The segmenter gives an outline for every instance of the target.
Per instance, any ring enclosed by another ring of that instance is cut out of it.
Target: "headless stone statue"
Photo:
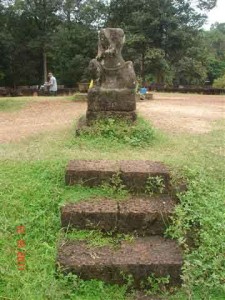
[[[94,84],[88,93],[88,107],[86,116],[87,118],[87,124],[91,124],[92,121],[100,118],[111,117],[116,117],[128,119],[134,121],[136,118],[136,107],[135,94],[136,78],[132,61],[125,62],[121,53],[125,40],[125,36],[123,30],[119,28],[107,28],[105,29],[101,29],[99,33],[98,52],[96,59],[91,59],[89,66],[90,71]]]

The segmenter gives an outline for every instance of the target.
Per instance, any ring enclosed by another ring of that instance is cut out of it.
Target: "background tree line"
[[[210,32],[201,29],[206,19],[205,12],[216,5],[216,0],[198,0],[199,9],[193,8],[191,0],[65,0],[0,0],[0,86],[10,86],[42,84],[46,79],[47,69],[52,71],[56,76],[60,84],[64,84],[68,86],[73,86],[80,81],[86,81],[90,79],[87,70],[90,59],[96,56],[97,46],[97,34],[100,27],[120,27],[124,29],[127,41],[124,50],[124,57],[134,62],[136,72],[142,81],[154,82],[159,84],[176,85],[203,85],[207,79],[210,85],[225,74],[225,23],[212,25]]]

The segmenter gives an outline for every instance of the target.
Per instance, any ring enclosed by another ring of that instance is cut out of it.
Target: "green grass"
[[[131,242],[135,239],[132,235],[126,234],[118,234],[120,233],[115,234],[112,232],[108,232],[104,234],[97,230],[75,230],[67,232],[64,234],[64,238],[68,239],[73,240],[87,241],[89,245],[96,247],[109,246],[115,248],[119,245],[120,245],[121,241],[127,241],[133,243]]]
[[[20,110],[25,107],[28,102],[31,101],[31,97],[27,98],[17,97],[19,98],[0,98],[0,112],[11,112],[15,111]]]
[[[103,120],[98,120],[93,123],[91,127],[85,127],[81,130],[79,140],[85,142],[91,142],[95,145],[109,143],[115,147],[121,144],[124,145],[128,145],[134,147],[142,148],[153,144],[157,138],[157,133],[149,123],[142,118],[138,117],[134,123],[130,121],[116,119],[110,118]]]
[[[20,110],[24,108],[30,102],[39,102],[48,100],[51,101],[56,101],[60,99],[60,101],[73,101],[74,96],[63,96],[53,97],[47,96],[44,96],[40,97],[0,97],[0,112],[12,112]]]
[[[64,235],[60,227],[59,206],[68,201],[77,201],[94,197],[113,197],[113,191],[104,187],[100,188],[90,189],[79,186],[75,187],[65,187],[64,182],[65,167],[69,159],[145,159],[163,161],[173,168],[175,178],[182,174],[189,179],[189,190],[187,194],[180,197],[181,203],[177,207],[174,224],[169,230],[169,234],[177,238],[185,249],[184,280],[184,287],[175,294],[171,296],[171,300],[196,299],[225,300],[225,184],[224,180],[225,168],[224,144],[225,132],[225,122],[219,122],[211,133],[200,135],[164,135],[157,133],[157,138],[153,144],[140,147],[100,137],[95,140],[91,138],[74,138],[74,128],[38,135],[14,144],[5,144],[1,146],[1,171],[0,176],[1,184],[0,247],[1,251],[0,262],[0,299],[22,299],[29,300],[62,299],[83,300],[116,299],[121,300],[126,298],[126,286],[120,287],[108,285],[96,280],[85,282],[72,275],[68,277],[56,276],[55,267],[56,250],[58,242]],[[26,233],[23,237],[26,243],[26,270],[18,272],[16,258],[17,250],[17,241],[21,238],[16,232],[16,226],[22,224],[26,227]],[[73,238],[83,238],[100,245],[108,242],[96,233],[78,232]],[[196,236],[197,248],[189,249],[185,239],[188,232],[194,232],[195,227],[199,229]]]
[[[87,93],[78,93],[80,92],[73,94],[75,95],[70,96],[70,99],[73,101],[85,101],[83,102],[87,101]]]

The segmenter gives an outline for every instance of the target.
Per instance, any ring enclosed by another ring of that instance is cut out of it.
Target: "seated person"
[[[148,91],[146,87],[142,87],[142,89],[141,87],[139,91],[140,95],[140,100],[145,100],[145,95],[146,95]]]

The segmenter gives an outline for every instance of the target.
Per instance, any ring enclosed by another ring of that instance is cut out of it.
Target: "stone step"
[[[138,238],[133,241],[123,241],[119,247],[115,248],[111,246],[92,247],[83,241],[63,241],[58,250],[57,263],[59,270],[66,274],[71,272],[77,275],[84,280],[98,279],[113,284],[125,284],[128,275],[132,275],[134,282],[132,286],[139,289],[152,273],[156,277],[163,277],[170,276],[170,285],[179,285],[181,282],[180,274],[181,276],[182,259],[181,250],[177,245],[175,241],[156,236],[152,237]]]
[[[71,228],[84,229],[97,229],[106,232],[135,233],[139,235],[162,235],[169,224],[171,215],[172,215],[176,202],[168,196],[164,195],[165,196],[147,198],[141,197],[118,201],[108,199],[88,200],[76,203],[70,203],[61,207],[61,226],[67,229]]]
[[[168,168],[164,164],[160,162],[144,161],[140,160],[136,161],[118,161],[96,160],[74,160],[70,161],[66,169],[65,181],[67,185],[82,184],[91,187],[98,186],[106,182],[110,182],[113,176],[119,176],[122,182],[126,187],[129,191],[136,193],[144,193],[148,185],[149,179],[154,184],[155,179],[155,186],[158,180],[162,181],[160,185],[164,187],[163,192],[168,192],[171,190],[170,181],[170,173]]]

